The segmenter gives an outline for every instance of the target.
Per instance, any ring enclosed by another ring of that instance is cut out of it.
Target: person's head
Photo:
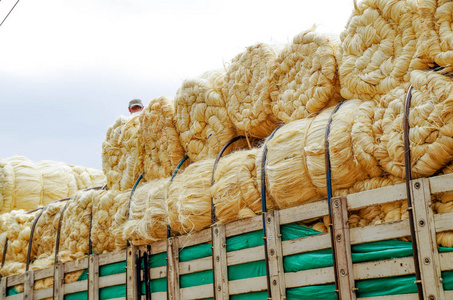
[[[134,99],[129,102],[128,110],[129,109],[130,114],[143,110],[143,105],[141,100],[139,99]]]

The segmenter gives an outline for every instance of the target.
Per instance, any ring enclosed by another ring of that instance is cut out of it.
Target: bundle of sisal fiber
[[[210,191],[211,183],[211,179],[214,163],[214,159],[204,159],[188,166],[182,173],[178,173],[169,187],[167,203],[168,207],[168,222],[172,230],[178,233],[183,234],[195,231],[199,231],[211,225],[211,196]]]
[[[339,44],[336,38],[330,38],[325,35],[317,33],[313,28],[294,37],[293,42],[285,47],[278,56],[274,63],[269,70],[268,79],[268,89],[263,89],[262,98],[270,97],[272,102],[272,109],[275,116],[279,119],[286,123],[307,117],[320,111],[324,108],[334,105],[341,101],[339,82],[338,77],[336,56]],[[260,100],[264,102],[267,100]]]
[[[275,63],[277,52],[271,45],[260,43],[249,47],[233,59],[225,74],[225,84],[222,90],[226,104],[229,117],[237,129],[258,138],[265,138],[274,130],[278,122],[277,118],[272,114],[271,102],[269,97],[260,97],[263,88],[267,88],[266,79],[266,75],[271,66]]]
[[[121,249],[123,244],[126,245],[123,241],[122,235],[117,236],[117,231],[122,231],[122,225],[127,217],[128,202],[130,194],[130,191],[99,190],[101,191],[95,191],[92,195],[92,205],[93,213],[91,238],[94,253],[103,253]]]
[[[409,73],[413,70],[427,69],[434,64],[430,56],[440,51],[436,51],[436,37],[433,33],[433,24],[432,19],[434,6],[433,1],[410,1],[365,0],[355,4],[354,9],[345,30],[341,35],[341,46],[339,52],[339,71],[341,87],[341,95],[346,99],[352,99],[357,98],[365,100],[373,100],[379,103],[381,97],[395,88],[409,81]]]
[[[326,128],[334,107],[323,110],[318,116],[292,122],[280,128],[268,142],[268,150],[266,164],[266,171],[267,189],[278,208],[287,208],[322,199],[326,196],[325,139]],[[330,126],[329,145],[330,160],[332,172],[332,183],[334,190],[352,187],[355,182],[379,175],[377,169],[367,170],[368,161],[362,161],[352,152],[353,146],[352,128],[354,123],[354,115],[357,110],[364,102],[357,100],[350,100],[344,102],[333,116]]]
[[[25,272],[29,240],[31,231],[31,226],[36,216],[40,212],[36,211],[31,213],[27,213],[23,210],[14,210],[9,213],[7,221],[6,220],[8,244],[4,266],[0,270],[1,276],[7,276],[16,275]],[[3,247],[1,251],[3,252]]]
[[[174,107],[173,100],[163,97],[159,97],[151,101],[144,109],[140,115],[140,130],[139,141],[140,147],[144,152],[144,164],[145,178],[147,181],[158,178],[163,178],[171,176],[173,171],[185,154],[180,141],[179,136],[176,130],[174,122]]]
[[[220,159],[214,175],[214,183],[211,188],[211,193],[215,207],[216,216],[219,222],[225,223],[245,218],[252,217],[262,212],[261,195],[257,181],[257,170],[262,168],[256,167],[257,156],[261,155],[261,149],[257,148],[250,150],[237,151]]]
[[[123,232],[123,236],[135,245],[142,245],[151,243],[160,240],[165,239],[167,231],[167,212],[166,201],[168,185],[170,180],[169,178],[164,178],[162,179],[156,179],[137,187],[131,202],[129,219],[126,221]]]
[[[192,161],[198,161],[207,158],[214,158],[225,144],[238,134],[228,116],[225,101],[222,95],[222,89],[224,86],[224,73],[219,71],[214,71],[203,74],[200,78],[184,81],[182,86],[178,90],[175,99],[175,126],[179,134],[181,143],[187,154]],[[241,146],[245,146],[244,142],[239,142],[234,145],[232,150]]]
[[[42,175],[43,185],[43,191],[41,205],[46,205],[52,202],[52,201],[68,197],[74,195],[78,189],[75,177],[76,177],[71,167],[65,164],[52,161],[48,161],[44,160],[36,163],[37,166]]]
[[[142,150],[139,146],[138,141],[140,123],[139,120],[140,114],[134,114],[128,117],[120,116],[108,130],[106,135],[106,139],[102,145],[102,164],[104,173],[107,178],[107,185],[109,189],[126,190],[131,188],[138,177],[143,171],[143,159]]]
[[[74,166],[70,165],[74,174],[76,181],[78,190],[86,189],[86,188],[102,186],[106,183],[106,178],[103,171],[95,169],[78,166]]]
[[[451,112],[453,95],[453,79],[440,73],[432,71],[412,71],[410,75],[410,83],[413,87],[409,123],[410,130],[409,134],[411,153],[411,165],[413,178],[433,175],[453,159],[453,116]],[[381,98],[381,106],[377,108],[373,121],[376,125],[374,134],[377,147],[374,155],[378,160],[380,165],[389,173],[401,178],[405,178],[404,161],[405,157],[404,144],[404,106],[409,84],[393,89],[393,90]]]

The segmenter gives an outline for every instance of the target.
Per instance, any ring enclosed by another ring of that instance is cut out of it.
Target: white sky
[[[283,44],[290,42],[294,36],[316,24],[318,32],[341,34],[352,11],[353,0],[299,0],[261,1],[233,0],[225,1],[203,0],[186,1],[180,0],[21,0],[0,29],[0,157],[23,155],[35,161],[47,159],[101,169],[101,146],[107,129],[120,114],[128,114],[127,102],[134,98],[141,98],[145,105],[152,99],[161,96],[173,97],[184,79],[196,77],[207,71],[220,68],[247,47],[259,42]],[[17,0],[0,0],[0,23],[12,7]]]

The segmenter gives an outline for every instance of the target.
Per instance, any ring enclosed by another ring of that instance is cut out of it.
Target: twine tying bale
[[[231,120],[239,131],[243,131],[255,137],[261,138],[265,138],[276,128],[278,121],[272,112],[270,97],[260,97],[261,90],[268,86],[262,81],[266,79],[266,74],[274,62],[277,54],[273,46],[262,43],[260,43],[252,46],[247,47],[245,51],[236,56],[232,61],[225,75],[225,84],[223,88],[223,95],[226,102],[228,114]]]
[[[178,233],[183,234],[201,230],[211,225],[211,196],[210,192],[212,171],[214,163],[214,159],[207,159],[190,164],[182,173],[178,173],[175,177],[169,188],[167,204],[168,206],[168,219],[172,230]]]
[[[156,241],[165,239],[167,231],[167,212],[166,201],[169,178],[165,178],[163,179],[157,179],[139,186],[134,193],[131,203],[129,220],[125,224],[123,232],[123,236],[135,245],[145,245]]]
[[[102,164],[104,173],[107,178],[107,184],[109,189],[126,190],[131,188],[140,174],[143,173],[143,165],[142,150],[138,144],[138,139],[140,123],[139,120],[140,114],[135,114],[128,117],[120,116],[115,122],[107,131],[106,138],[102,145]]]
[[[237,134],[233,124],[228,116],[225,101],[222,95],[222,89],[224,86],[224,73],[217,71],[204,73],[200,78],[184,81],[180,89],[178,89],[175,99],[175,126],[179,134],[181,143],[187,154],[192,161],[198,161],[207,158],[214,158],[224,145]],[[230,151],[244,146],[244,143],[239,142],[234,145]]]
[[[275,64],[269,69],[268,88],[269,96],[271,97],[273,114],[279,119],[286,123],[307,117],[341,101],[337,68],[336,54],[338,50],[339,44],[336,38],[330,38],[325,35],[316,33],[314,28],[301,33],[293,38],[293,42],[285,47],[275,60]],[[264,90],[262,97],[266,98],[266,93]]]
[[[145,178],[147,181],[158,178],[163,178],[171,176],[173,171],[176,167],[181,159],[186,156],[174,124],[174,108],[173,101],[165,97],[159,97],[151,101],[144,109],[140,115],[140,131],[139,140],[140,146],[144,151],[144,164]]]

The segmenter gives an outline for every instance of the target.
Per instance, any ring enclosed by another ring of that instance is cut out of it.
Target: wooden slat
[[[431,205],[431,195],[430,191],[429,180],[425,178],[414,180],[411,181],[411,188],[413,211],[415,230],[418,252],[419,263],[420,267],[424,298],[427,299],[445,299],[442,283],[440,282],[441,274],[437,243],[434,223],[433,212],[430,207]]]
[[[347,195],[348,202],[348,206],[349,210],[355,210],[369,206],[372,204],[380,204],[392,202],[400,200],[407,199],[406,190],[405,184],[399,184],[391,186],[356,193]]]
[[[404,294],[400,295],[394,295],[386,296],[370,297],[364,298],[362,299],[371,300],[419,300],[419,298],[418,294]]]
[[[226,237],[230,237],[250,232],[262,229],[262,218],[261,216],[257,216],[255,217],[249,218],[226,224]]]
[[[201,271],[210,270],[212,269],[212,258],[211,256],[203,258],[179,263],[179,269],[180,275],[182,275]],[[165,272],[163,277],[167,276]],[[155,279],[157,277],[151,277]]]
[[[282,243],[283,251],[283,255],[285,256],[318,250],[327,249],[331,247],[331,240],[329,234],[321,234],[319,235],[315,235],[291,240],[283,241]]]
[[[78,260],[70,261],[66,263],[65,264],[65,271],[66,273],[70,273],[76,271],[83,270],[88,268],[88,257],[84,257],[84,258]]]
[[[442,192],[451,191],[453,190],[453,172],[452,174],[448,174],[429,178],[429,181],[431,193],[435,194],[438,193]]]
[[[378,278],[414,274],[415,271],[414,266],[414,261],[412,257],[405,257],[403,258],[392,259],[377,261],[367,262],[361,263],[357,263],[353,265],[354,271],[354,278],[357,280],[371,279]]]
[[[265,214],[265,223],[267,235],[267,239],[266,240],[267,244],[269,271],[270,283],[270,287],[272,299],[286,299],[286,288],[283,264],[283,256],[281,236],[280,229],[280,220],[278,211],[272,211]]]
[[[306,270],[297,272],[285,273],[286,288],[290,288],[304,286],[320,285],[335,282],[334,271],[334,267],[325,267],[327,268],[322,268]]]
[[[52,298],[53,292],[53,288],[50,287],[50,288],[35,290],[34,293],[34,299],[39,299]]]
[[[70,294],[87,290],[87,280],[81,280],[83,281],[78,281],[70,283],[65,284],[64,287],[64,294]]]
[[[348,218],[347,197],[337,197],[331,199],[331,205],[332,227],[333,225],[332,231],[334,239],[333,249],[335,256],[338,290],[340,299],[347,300],[354,300],[357,298],[355,292],[354,270],[352,260],[350,235]]]
[[[38,270],[34,270],[34,277],[35,281],[42,279],[48,278],[49,277],[53,277],[54,268],[53,267],[49,267],[47,268]]]
[[[385,223],[377,225],[371,225],[364,227],[359,227],[350,229],[351,242],[354,246],[354,244],[358,244],[377,241],[385,240],[394,239],[402,237],[410,236],[409,220],[403,220],[399,221],[390,223]]]
[[[7,287],[11,287],[19,284],[23,284],[25,279],[25,274],[19,274],[21,275],[17,275],[8,277],[7,286]]]
[[[165,278],[167,276],[166,271],[166,266],[161,266],[163,267],[159,267],[151,268],[150,271],[151,279],[156,279]]]
[[[133,245],[132,245],[127,248],[127,262],[126,260],[127,265],[126,294],[128,299],[137,299],[137,295],[138,291],[136,289],[136,284],[137,276],[136,272],[137,268],[136,261],[137,247]]]
[[[241,280],[229,281],[229,287],[230,295],[234,295],[248,293],[263,291],[267,290],[266,276],[260,276],[262,277],[258,277],[243,279]]]
[[[213,297],[213,288],[211,284],[207,285],[195,286],[194,287],[184,288],[180,290],[181,295],[181,299],[187,300],[192,299],[196,299],[209,298]],[[154,300],[154,295],[153,293],[152,298]]]
[[[211,241],[211,233],[210,228],[203,230],[199,232],[192,233],[176,237],[181,248],[184,248],[200,244],[207,243]]]
[[[453,252],[448,252],[446,253],[439,253],[439,256],[441,268],[442,271],[453,270]]]
[[[33,300],[34,298],[33,288],[34,286],[34,271],[32,270],[30,270],[25,273],[24,288],[24,300]]]
[[[89,256],[88,275],[88,299],[91,300],[99,300],[99,257],[97,254],[93,254]]]
[[[7,279],[6,277],[2,277],[1,280],[1,287],[0,300],[4,300],[6,298],[7,290]]]
[[[99,266],[108,265],[106,264],[111,264],[119,262],[124,261],[126,256],[126,251],[125,249],[117,251],[97,255],[99,256]]]
[[[228,270],[226,250],[226,237],[225,233],[226,229],[224,224],[219,224],[221,225],[216,225],[211,228],[212,232],[213,258],[214,285],[214,298],[227,300],[229,299],[228,280]],[[184,297],[181,298],[185,299]]]
[[[21,293],[22,294],[18,294],[10,296],[7,297],[7,300],[23,300],[23,294]]]
[[[327,200],[318,201],[300,206],[286,209],[280,211],[280,221],[282,225],[315,218],[318,218],[329,214]]]
[[[165,292],[159,292],[157,293],[152,293],[152,297],[151,295],[152,300],[166,300],[167,298],[167,293]],[[143,300],[145,300],[147,299],[142,297]]]
[[[161,253],[166,252],[166,246],[167,248],[166,242],[164,239],[163,241],[159,241],[154,243],[152,243],[152,245],[151,249],[150,254],[153,255]],[[144,250],[146,250],[145,248]]]
[[[265,259],[264,252],[264,246],[256,246],[258,247],[249,248],[235,251],[227,252],[227,258],[228,266],[230,266],[244,263],[256,261],[263,260]]]
[[[65,269],[65,264],[61,263],[57,263],[54,267],[54,278],[53,295],[53,299],[58,300],[64,300],[64,278],[65,274],[64,267]]]
[[[179,285],[180,287],[179,274],[179,247],[177,238],[172,237],[167,239],[167,262],[168,266],[167,283],[167,287],[168,299],[173,300],[179,300],[180,298]]]
[[[119,285],[127,283],[126,282],[126,274],[124,273],[119,273],[121,274],[116,274],[112,275],[99,277],[99,289],[111,286]]]
[[[435,214],[434,216],[436,232],[439,232],[448,231],[453,229],[453,212],[450,212],[448,213]]]

